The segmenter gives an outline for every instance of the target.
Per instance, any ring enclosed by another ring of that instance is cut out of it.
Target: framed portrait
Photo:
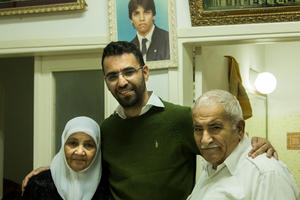
[[[75,10],[84,9],[87,5],[85,1],[86,0],[0,0],[0,16],[12,15],[25,14],[41,13],[48,12],[64,11]]]
[[[233,24],[245,24],[256,23],[279,22],[300,21],[300,0],[189,0],[190,9],[192,26],[222,25]]]
[[[110,37],[111,41],[126,41],[134,43],[142,52],[145,63],[152,69],[175,67],[177,66],[177,44],[176,37],[175,14],[175,5],[173,0],[108,0],[109,6]]]

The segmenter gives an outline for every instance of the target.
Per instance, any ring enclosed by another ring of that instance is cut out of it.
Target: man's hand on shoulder
[[[248,154],[249,157],[255,158],[257,156],[266,152],[268,158],[271,158],[273,156],[277,161],[278,159],[278,155],[276,151],[269,141],[267,139],[258,137],[252,137],[251,140],[252,147],[253,147]]]
[[[27,187],[28,182],[30,179],[31,178],[36,175],[42,172],[43,171],[47,170],[51,167],[47,166],[45,167],[40,167],[32,171],[28,174],[26,176],[22,182],[22,194],[24,193],[25,189],[26,185]]]

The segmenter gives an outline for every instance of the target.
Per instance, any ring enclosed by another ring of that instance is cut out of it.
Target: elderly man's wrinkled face
[[[212,105],[201,105],[193,109],[194,136],[197,145],[202,156],[216,168],[220,164],[227,158],[238,144],[243,134],[243,127],[238,127],[237,129],[233,129],[233,126],[230,120],[225,117],[223,105],[218,104]]]

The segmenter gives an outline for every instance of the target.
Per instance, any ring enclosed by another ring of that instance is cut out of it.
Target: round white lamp
[[[276,89],[277,81],[275,77],[272,73],[266,72],[262,72],[264,73],[259,73],[254,83],[256,90],[263,94],[269,94],[273,92]]]

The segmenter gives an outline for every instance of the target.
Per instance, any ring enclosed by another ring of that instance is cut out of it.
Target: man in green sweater
[[[138,49],[130,43],[121,41],[119,42],[111,42],[104,50],[102,59],[102,63],[105,80],[108,88],[112,94],[120,104],[114,113],[101,124],[103,161],[103,178],[108,179],[109,187],[113,199],[132,200],[185,200],[194,187],[196,161],[195,163],[196,154],[199,154],[193,135],[193,128],[191,110],[190,108],[172,104],[162,100],[153,93],[148,91],[145,83],[148,79],[149,73],[149,69],[144,63],[142,55]]]
[[[185,200],[194,187],[196,166],[196,154],[199,154],[193,135],[193,129],[191,109],[187,107],[176,105],[162,100],[153,93],[148,91],[145,83],[148,79],[149,71],[143,60],[142,54],[133,43],[121,42],[112,42],[105,47],[102,59],[102,63],[105,81],[109,90],[120,104],[116,110],[111,116],[104,120],[101,126],[103,161],[103,168],[101,182],[102,186],[107,186],[113,200]],[[268,155],[273,154],[273,149],[269,142],[264,139],[261,140],[252,151],[255,152],[252,156],[262,153],[268,150]],[[22,185],[24,189],[29,178],[46,168],[40,168],[31,172],[24,180]]]

